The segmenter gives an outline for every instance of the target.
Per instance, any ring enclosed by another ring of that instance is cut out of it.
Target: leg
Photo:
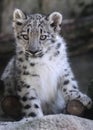
[[[43,115],[43,113],[41,107],[40,101],[38,96],[35,90],[36,89],[31,89],[30,86],[26,85],[24,85],[26,86],[22,88],[21,86],[20,90],[18,87],[17,92],[17,93],[19,97],[20,101],[22,105],[22,110],[23,116],[28,117],[29,117],[29,116],[33,118],[36,117],[42,117]]]
[[[66,69],[64,69],[64,76],[63,74],[61,82],[62,86],[61,87],[62,93],[64,97],[67,102],[74,99],[79,100],[82,104],[88,108],[90,108],[92,104],[92,102],[90,98],[86,95],[79,91],[77,83],[75,79],[74,80],[74,76],[70,68]]]

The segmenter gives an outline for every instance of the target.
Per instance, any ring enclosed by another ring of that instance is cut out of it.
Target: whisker
[[[25,53],[31,56],[32,56],[32,54],[26,50]]]
[[[26,50],[25,53],[27,56],[36,57],[41,57],[45,54],[41,51],[40,51],[35,54],[34,55],[30,53],[30,52]]]

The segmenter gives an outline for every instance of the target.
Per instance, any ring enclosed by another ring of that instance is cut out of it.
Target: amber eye
[[[25,35],[22,35],[25,40],[28,40],[29,39],[28,35],[24,34]]]
[[[45,35],[41,35],[40,38],[40,40],[45,40],[47,36]]]

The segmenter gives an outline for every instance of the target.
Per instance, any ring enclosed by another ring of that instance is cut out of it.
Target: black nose
[[[29,50],[30,53],[35,54],[39,51],[37,50]]]

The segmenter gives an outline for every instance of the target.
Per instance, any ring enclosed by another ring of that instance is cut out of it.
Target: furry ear
[[[62,28],[60,26],[62,22],[62,15],[58,12],[54,12],[50,14],[49,17],[49,22],[51,27],[53,27],[54,31],[58,31]]]
[[[19,9],[15,9],[13,15],[13,20],[25,19],[26,17],[24,13]]]
[[[26,15],[19,9],[15,9],[13,13],[13,21],[16,22],[17,25],[22,25],[23,20],[27,19],[26,18]]]

